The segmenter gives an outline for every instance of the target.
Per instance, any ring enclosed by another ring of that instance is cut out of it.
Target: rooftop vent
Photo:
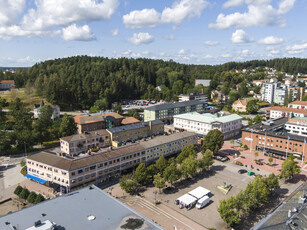
[[[40,226],[41,225],[41,221],[39,220],[35,222],[34,225],[36,227]]]
[[[96,219],[96,217],[92,215],[90,215],[86,218],[90,221],[92,221]]]

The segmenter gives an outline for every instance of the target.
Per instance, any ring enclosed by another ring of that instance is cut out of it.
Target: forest
[[[138,98],[170,101],[177,100],[177,96],[182,93],[201,92],[201,87],[195,87],[194,84],[195,79],[211,79],[210,87],[205,89],[205,93],[209,93],[212,90],[219,89],[228,94],[237,84],[258,79],[262,79],[266,76],[263,71],[263,67],[273,67],[279,71],[293,74],[302,73],[307,73],[307,59],[289,58],[266,60],[256,60],[244,62],[231,62],[220,65],[190,65],[177,63],[171,60],[167,61],[147,59],[143,58],[135,59],[124,58],[112,59],[101,57],[75,56],[73,57],[63,58],[41,62],[27,69],[18,68],[14,74],[8,72],[4,74],[0,71],[0,80],[9,79],[15,80],[16,88],[25,87],[33,87],[37,96],[41,96],[47,99],[50,103],[59,104],[61,108],[70,109],[74,108],[83,109],[88,109],[96,103],[103,101],[106,107],[110,107],[113,102],[117,102],[125,99],[134,99]],[[236,73],[235,70],[240,69],[254,69],[258,67],[256,73],[251,74],[247,73]],[[155,87],[160,86],[160,91]]]

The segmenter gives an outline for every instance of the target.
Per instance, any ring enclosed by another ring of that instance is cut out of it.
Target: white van
[[[210,202],[210,198],[207,196],[202,197],[204,198],[199,199],[196,205],[196,208],[201,209],[202,208]]]

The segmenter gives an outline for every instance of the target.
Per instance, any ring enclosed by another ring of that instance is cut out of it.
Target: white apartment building
[[[307,101],[295,101],[290,103],[289,103],[288,107],[290,108],[301,109],[307,110]]]
[[[289,117],[290,115],[296,117],[306,117],[307,115],[307,110],[301,109],[292,108],[288,107],[277,106],[273,106],[273,107],[267,109],[266,114],[266,119],[273,119],[283,117]]]
[[[285,128],[289,133],[293,134],[307,137],[307,117],[295,117],[293,118],[289,118],[288,122],[285,124]]]
[[[266,101],[270,103],[273,103],[274,99],[274,94],[275,84],[273,83],[264,83],[263,82],[261,91],[262,97],[262,101]]]
[[[208,99],[207,95],[206,95],[202,93],[193,93],[189,94],[180,94],[179,97],[179,102],[188,101],[194,100],[198,100],[207,101]]]
[[[200,136],[206,135],[210,130],[217,129],[221,131],[224,135],[225,140],[233,137],[239,135],[242,125],[242,117],[236,114],[225,116],[218,117],[214,115],[206,113],[207,114],[201,114],[196,112],[192,112],[174,116],[174,129],[181,130],[185,130],[196,133]]]
[[[65,153],[69,155],[76,155],[80,153],[85,152],[91,149],[106,147],[111,145],[111,140],[109,133],[104,129],[100,130],[82,133],[60,138],[60,148],[62,153]]]

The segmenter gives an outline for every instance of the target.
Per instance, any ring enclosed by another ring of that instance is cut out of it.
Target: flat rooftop
[[[226,123],[242,119],[242,117],[236,114],[227,115],[218,117],[218,116],[208,113],[201,114],[196,112],[189,112],[191,113],[186,113],[178,115],[175,115],[174,118],[178,118],[188,120],[206,123],[214,123],[212,122]]]
[[[129,130],[133,130],[138,129],[145,127],[149,127],[149,122],[150,124],[149,120],[148,122],[141,122],[127,125],[116,127],[111,128],[107,129],[108,132],[113,133],[117,133]],[[153,120],[152,122],[151,120],[152,125],[165,124],[160,120]]]
[[[55,224],[60,230],[97,230],[132,229],[134,228],[125,228],[128,219],[139,223],[140,227],[134,229],[142,230],[159,230],[164,228],[159,226],[129,207],[119,201],[106,193],[97,187],[93,185],[50,200],[48,200],[38,204],[4,216],[0,217],[0,230],[10,230],[14,229],[23,230],[30,228],[37,229],[48,229],[46,228],[37,228],[42,226],[40,226],[33,228],[35,222],[39,220],[47,225],[51,222]],[[92,218],[94,220],[88,220]]]
[[[174,108],[178,108],[181,107],[197,105],[202,104],[207,104],[207,101],[205,100],[190,100],[192,101],[187,101],[172,103],[168,103],[157,105],[151,106],[144,109],[146,110],[153,111],[166,110]]]

